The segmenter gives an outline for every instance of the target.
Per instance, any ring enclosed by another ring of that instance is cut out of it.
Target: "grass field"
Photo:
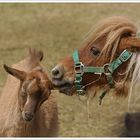
[[[99,3],[85,4],[42,4],[14,4],[0,4],[0,89],[1,91],[6,79],[6,73],[3,69],[2,65],[5,63],[9,65],[16,63],[25,57],[27,53],[29,47],[39,48],[39,49],[43,50],[45,57],[43,63],[46,68],[48,72],[57,64],[57,62],[66,56],[72,54],[75,48],[79,48],[82,42],[89,31],[94,28],[95,24],[102,19],[112,16],[116,15],[125,16],[131,19],[135,22],[140,22],[140,4],[103,4]],[[121,121],[119,119],[124,112],[127,111],[127,98],[117,98],[113,96],[113,93],[106,96],[103,102],[102,106],[99,106],[97,97],[93,100],[89,107],[90,113],[88,118],[86,103],[81,102],[76,96],[70,97],[60,94],[56,91],[54,91],[58,102],[59,114],[59,124],[60,128],[59,133],[59,137],[85,137],[108,136],[117,136],[113,133],[118,130],[118,128],[122,126]]]

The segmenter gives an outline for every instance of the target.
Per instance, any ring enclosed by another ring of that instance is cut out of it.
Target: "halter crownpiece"
[[[77,93],[80,95],[84,95],[86,92],[85,87],[86,85],[82,86],[83,74],[86,73],[92,73],[102,75],[100,74],[105,74],[107,77],[108,82],[111,88],[114,86],[114,80],[112,75],[117,68],[122,64],[131,58],[131,57],[133,53],[127,50],[124,50],[120,55],[120,56],[110,63],[106,63],[105,65],[101,67],[97,67],[87,66],[85,68],[84,64],[79,60],[78,50],[74,51],[73,56],[74,63],[75,77],[75,81],[74,81]],[[94,81],[88,84],[87,85],[89,85],[93,83]]]

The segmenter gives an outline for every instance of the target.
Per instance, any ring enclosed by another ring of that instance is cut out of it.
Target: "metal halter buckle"
[[[84,71],[84,65],[80,62],[76,63],[75,64],[75,72],[76,74],[80,74],[83,75]]]
[[[129,56],[129,52],[126,50],[124,50],[119,57],[122,62],[126,62],[130,57]]]

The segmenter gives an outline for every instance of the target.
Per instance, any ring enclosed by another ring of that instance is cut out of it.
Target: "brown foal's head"
[[[22,71],[14,68],[9,67],[6,65],[4,65],[4,67],[6,71],[7,72],[16,78],[20,80],[20,87],[18,95],[19,100],[20,110],[21,110],[23,119],[27,121],[31,121],[33,118],[36,112],[39,108],[42,103],[49,98],[50,92],[51,94],[52,85],[46,73],[46,72],[43,71],[42,68],[38,67],[29,72]]]

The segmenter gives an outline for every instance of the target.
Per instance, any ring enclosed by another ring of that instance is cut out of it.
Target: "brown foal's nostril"
[[[30,112],[25,112],[25,120],[27,121],[31,121],[33,117],[33,114],[29,113]]]

